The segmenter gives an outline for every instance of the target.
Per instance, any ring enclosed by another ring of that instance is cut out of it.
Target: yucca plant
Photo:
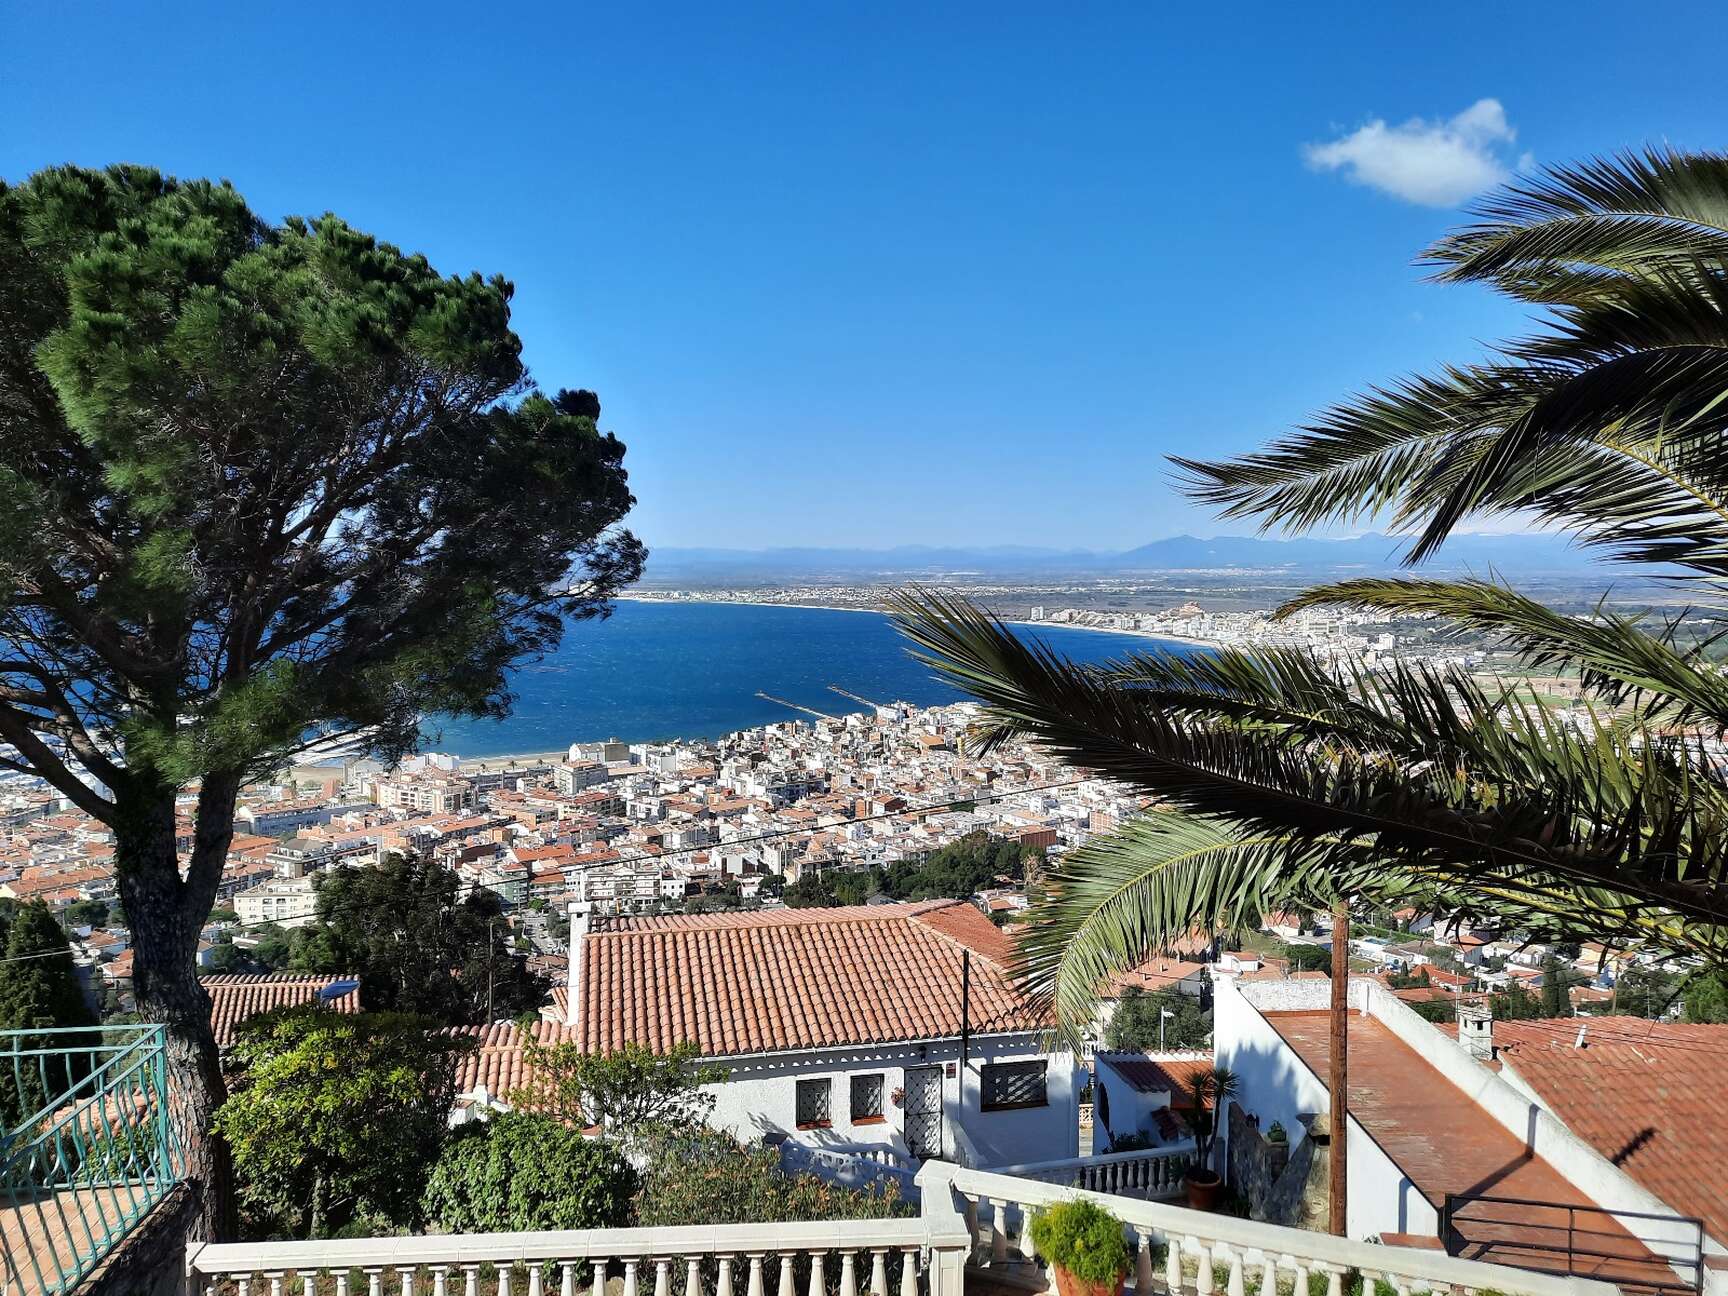
[[[1714,965],[1728,960],[1728,797],[1719,760],[1728,718],[1728,680],[1683,625],[1601,610],[1588,618],[1563,615],[1497,581],[1399,578],[1350,580],[1309,591],[1280,610],[1338,606],[1433,614],[1520,651],[1534,667],[1577,670],[1587,704],[1570,717],[1512,683],[1483,684],[1460,669],[1402,663],[1372,673],[1283,649],[1228,649],[1187,658],[1144,652],[1107,666],[1074,665],[958,598],[912,590],[897,599],[896,618],[925,661],[987,705],[986,746],[1018,734],[1154,796],[1159,808],[1070,854],[1056,865],[1019,943],[1022,981],[1071,1023],[1084,1022],[1105,977],[1192,930],[1245,924],[1272,907],[1320,908],[1339,900],[1406,905],[1531,933],[1607,939]],[[1690,586],[1699,604],[1722,606],[1728,546],[1728,156],[1652,153],[1553,169],[1507,187],[1481,206],[1478,221],[1425,254],[1440,280],[1482,282],[1547,311],[1537,334],[1505,344],[1492,359],[1368,391],[1258,453],[1226,463],[1176,460],[1186,490],[1230,516],[1292,531],[1381,517],[1409,539],[1408,564],[1428,559],[1467,520],[1505,516],[1567,531],[1605,557]]]

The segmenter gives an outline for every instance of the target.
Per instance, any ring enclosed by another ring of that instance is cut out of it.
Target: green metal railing
[[[164,1027],[156,1025],[0,1031],[0,1115],[6,1126],[0,1137],[0,1237],[5,1247],[0,1277],[7,1293],[53,1296],[76,1287],[181,1179],[184,1165],[171,1120]]]

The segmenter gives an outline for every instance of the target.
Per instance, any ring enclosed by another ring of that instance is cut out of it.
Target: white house
[[[1620,1018],[1495,1023],[1484,1005],[1460,998],[1458,1026],[1437,1029],[1373,979],[1351,978],[1347,1034],[1349,1088],[1347,1233],[1357,1239],[1427,1238],[1466,1258],[1585,1274],[1635,1288],[1656,1280],[1701,1284],[1707,1293],[1728,1294],[1728,1198],[1722,1191],[1728,1144],[1718,1109],[1720,1059],[1728,1054],[1728,1027],[1678,1026]],[[1263,1132],[1279,1122],[1297,1147],[1310,1121],[1329,1111],[1330,984],[1325,980],[1239,982],[1221,978],[1214,1002],[1215,1059],[1240,1077],[1236,1104]]]
[[[1005,972],[1009,938],[969,903],[939,900],[918,903],[683,916],[596,919],[578,905],[572,911],[569,1007],[571,1037],[593,1052],[635,1043],[661,1050],[692,1042],[705,1059],[728,1068],[730,1079],[712,1087],[717,1100],[711,1122],[743,1139],[789,1140],[815,1147],[884,1146],[904,1157],[954,1159],[986,1166],[1078,1156],[1080,1068],[1071,1052],[1045,1050],[1039,1036],[1052,1022],[1014,991]]]

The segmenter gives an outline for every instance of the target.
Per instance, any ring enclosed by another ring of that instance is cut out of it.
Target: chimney
[[[1494,1056],[1492,1008],[1488,998],[1472,1001],[1461,996],[1457,1006],[1458,1041],[1474,1059],[1485,1062],[1492,1061]]]
[[[583,987],[583,955],[591,919],[591,905],[585,901],[574,901],[569,905],[570,921],[570,938],[568,964],[567,1024],[573,1031],[580,1025]],[[575,1037],[580,1044],[581,1037],[578,1030]]]

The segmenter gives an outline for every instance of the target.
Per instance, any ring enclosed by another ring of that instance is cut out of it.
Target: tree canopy
[[[328,215],[267,222],[228,183],[175,179],[143,166],[66,167],[0,186],[0,743],[0,767],[35,774],[114,831],[116,872],[134,940],[134,987],[142,1013],[167,1025],[189,1174],[201,1208],[197,1237],[221,1232],[229,1218],[225,1159],[204,1133],[223,1084],[192,960],[232,836],[236,791],[313,741],[342,735],[387,758],[414,747],[425,715],[501,716],[511,708],[511,665],[556,646],[568,619],[605,615],[612,594],[639,574],[644,549],[620,523],[632,505],[619,440],[601,431],[593,393],[540,390],[528,376],[509,317],[513,287],[499,276],[441,274],[425,259]],[[197,783],[189,857],[179,859],[175,796]]]
[[[409,1015],[381,1013],[340,1014],[315,1007],[264,1014],[243,1024],[232,1052],[238,1075],[234,1091],[217,1113],[216,1124],[232,1147],[244,1205],[255,1233],[285,1231],[296,1237],[324,1237],[354,1219],[409,1228],[419,1225],[424,1172],[442,1145],[453,1095],[456,1057],[471,1041],[434,1030],[436,1023]]]
[[[39,901],[18,907],[5,930],[4,956],[0,963],[0,1030],[27,1031],[42,1028],[43,1034],[23,1037],[20,1047],[52,1050],[68,1046],[69,1037],[53,1034],[54,1028],[95,1025],[95,1018],[88,1005],[75,968],[68,937],[46,905]],[[42,1058],[42,1066],[0,1067],[0,1125],[10,1126],[41,1109],[51,1099],[65,1093],[89,1071],[85,1059],[72,1054],[64,1058]],[[94,1041],[87,1037],[75,1042],[86,1046]]]

